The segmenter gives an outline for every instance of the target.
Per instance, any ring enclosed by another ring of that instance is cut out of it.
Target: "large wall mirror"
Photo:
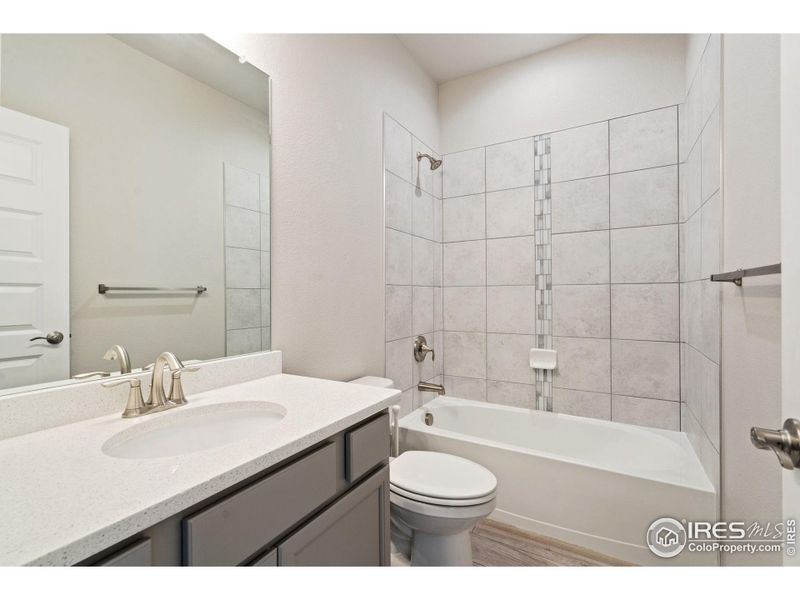
[[[186,362],[270,349],[270,77],[203,35],[5,35],[0,36],[0,394],[27,388],[113,376],[129,369],[146,368],[163,350],[171,350]]]

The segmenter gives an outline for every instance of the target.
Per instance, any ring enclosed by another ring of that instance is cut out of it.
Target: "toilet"
[[[390,460],[391,531],[393,563],[398,562],[394,558],[398,553],[414,566],[472,566],[472,558],[470,532],[475,525],[490,514],[495,507],[497,480],[490,470],[474,462],[458,456],[438,452],[420,451],[407,451]],[[378,377],[363,377],[350,383],[388,388],[394,384],[390,379]]]

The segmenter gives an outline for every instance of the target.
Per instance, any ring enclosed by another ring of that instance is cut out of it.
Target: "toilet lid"
[[[483,498],[490,495],[495,491],[497,484],[496,478],[489,470],[478,464],[464,458],[444,453],[421,451],[406,451],[390,463],[390,482],[393,487],[420,496],[431,498],[454,499],[454,500]]]

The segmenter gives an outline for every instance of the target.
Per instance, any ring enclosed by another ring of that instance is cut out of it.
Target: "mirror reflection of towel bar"
[[[108,286],[102,283],[98,285],[98,294],[105,294],[110,291],[133,292],[193,292],[199,295],[207,291],[207,287],[200,285],[193,287],[174,288],[168,287],[143,287],[121,286]]]

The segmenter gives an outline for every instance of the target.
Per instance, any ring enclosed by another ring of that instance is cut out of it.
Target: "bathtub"
[[[655,519],[666,516],[691,520],[714,520],[716,515],[716,493],[684,433],[675,432],[440,396],[399,420],[402,449],[440,451],[465,457],[490,469],[498,479],[497,507],[490,518],[529,531],[581,546],[620,560],[643,565],[714,565],[719,561],[715,553],[702,554],[684,551],[675,558],[661,559],[651,553],[645,543],[646,530]],[[433,415],[433,425],[425,426],[424,415],[429,412]]]

